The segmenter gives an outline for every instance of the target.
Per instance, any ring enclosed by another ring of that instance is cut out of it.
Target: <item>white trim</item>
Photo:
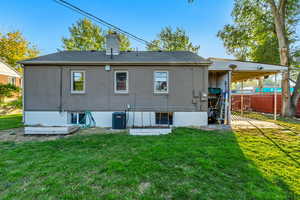
[[[129,93],[129,83],[128,85],[129,81],[129,74],[127,70],[116,70],[118,71],[114,71],[114,92],[118,94],[125,94]],[[126,73],[126,90],[119,90],[118,92],[117,88],[116,77],[117,73]]]
[[[86,75],[84,70],[71,70],[71,74],[70,74],[71,76],[71,80],[70,78],[71,82],[71,94],[84,94],[86,90]],[[84,80],[83,86],[83,90],[81,91],[74,91],[73,84],[73,73],[83,73],[83,82]]]
[[[153,74],[153,83],[154,93],[157,94],[168,94],[169,92],[169,71],[163,70],[155,70]],[[156,78],[155,74],[158,72],[163,72],[167,73],[167,91],[157,91],[156,88],[155,81],[156,83]]]

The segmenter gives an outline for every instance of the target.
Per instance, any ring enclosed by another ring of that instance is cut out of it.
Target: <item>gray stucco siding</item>
[[[25,67],[24,70],[24,110],[40,110],[44,108],[50,111],[59,110],[59,105],[60,83],[60,72],[59,67],[43,68],[45,67]]]
[[[208,85],[208,66],[112,66],[111,71],[105,71],[103,66],[24,66],[24,73],[25,77],[24,84],[25,102],[24,107],[25,111],[57,111],[61,109],[67,111],[82,111],[86,110],[95,111],[124,111],[127,107],[128,103],[138,111],[162,111],[185,112],[207,111],[207,101],[201,101],[198,97],[193,97],[193,93],[197,96],[202,93],[207,93]],[[85,71],[86,85],[85,94],[71,94],[71,70],[81,70]],[[155,94],[153,77],[156,70],[169,72],[169,90],[168,94]],[[114,90],[114,72],[119,70],[124,71],[128,71],[128,77],[129,90],[128,94],[116,94]],[[60,70],[62,70],[62,97],[60,101]],[[197,103],[193,102],[193,98],[195,98]]]

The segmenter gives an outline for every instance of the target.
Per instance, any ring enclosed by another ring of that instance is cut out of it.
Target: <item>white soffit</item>
[[[238,67],[233,71],[247,71],[266,72],[276,72],[283,71],[287,70],[287,67],[279,65],[275,65],[267,64],[260,63],[239,61],[227,59],[215,58],[211,58],[208,60],[210,60],[214,63],[209,67],[209,71],[229,71],[233,70],[228,66],[232,65],[236,65]]]
[[[20,75],[14,70],[6,64],[0,61],[0,75],[4,75],[14,77],[20,78]]]

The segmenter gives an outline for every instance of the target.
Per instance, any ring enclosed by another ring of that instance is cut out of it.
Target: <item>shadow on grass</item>
[[[44,142],[35,142],[19,144],[9,143],[0,143],[1,151],[0,164],[1,168],[0,175],[0,196],[4,199],[45,199],[49,198],[58,199],[264,199],[293,199],[293,193],[280,177],[277,181],[262,174],[255,163],[249,160],[249,155],[245,156],[243,147],[239,138],[231,132],[209,132],[186,128],[178,128],[172,134],[163,136],[131,136],[124,134],[96,135],[88,136],[76,136],[60,140]]]

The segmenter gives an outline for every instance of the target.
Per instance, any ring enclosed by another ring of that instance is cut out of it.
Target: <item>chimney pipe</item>
[[[119,55],[120,51],[120,40],[118,34],[115,32],[111,33],[108,33],[106,36],[106,55],[110,55],[111,56],[115,55]]]

